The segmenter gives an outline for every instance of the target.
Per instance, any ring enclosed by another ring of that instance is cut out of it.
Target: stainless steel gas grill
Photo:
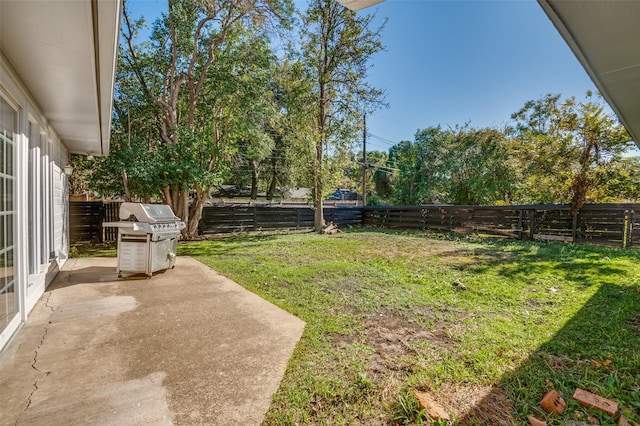
[[[173,268],[175,264],[178,238],[181,230],[187,225],[177,217],[168,205],[134,203],[126,202],[121,204],[119,214],[121,221],[103,223],[103,227],[118,227],[117,266],[117,273],[120,278],[123,272],[130,273],[144,273],[151,278],[153,272],[165,269]]]

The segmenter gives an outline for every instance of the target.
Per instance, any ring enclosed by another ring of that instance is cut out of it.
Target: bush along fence
[[[579,243],[632,248],[640,248],[640,204],[587,204],[576,214],[572,216],[569,205],[474,206],[445,206],[441,205],[356,207],[324,207],[325,220],[341,227],[362,225],[387,228],[441,231],[445,232],[489,234],[506,238]],[[198,230],[202,234],[287,229],[313,229],[313,209],[309,207],[241,206],[204,207]],[[88,241],[95,242],[115,241],[117,237],[117,228],[102,228],[102,222],[118,220],[119,202],[97,202],[70,202],[70,226],[72,243]]]
[[[571,214],[569,205],[480,206],[443,206],[439,205],[394,207],[365,207],[363,221],[364,225],[391,228],[429,230],[465,233],[474,232],[521,239],[583,243],[608,246],[640,248],[640,204],[587,204],[576,214]]]

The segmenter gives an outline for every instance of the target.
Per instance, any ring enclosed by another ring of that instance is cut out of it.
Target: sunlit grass
[[[584,419],[593,414],[603,424],[616,423],[601,413],[579,407],[570,398],[577,386],[619,401],[627,417],[639,421],[640,381],[640,252],[572,245],[518,242],[472,241],[415,233],[363,230],[331,236],[311,234],[279,234],[234,236],[225,239],[180,245],[180,254],[193,256],[305,321],[307,326],[264,423],[269,424],[343,424],[400,423],[408,389],[429,390],[453,415],[457,424],[488,424],[501,421],[499,417],[482,421],[490,404],[502,407],[516,424],[527,424],[526,415],[535,414],[558,426],[570,419]],[[570,408],[562,417],[546,415],[537,404],[552,385],[568,400]],[[499,390],[502,400],[495,403],[482,395]],[[451,284],[459,280],[470,289],[462,292]]]

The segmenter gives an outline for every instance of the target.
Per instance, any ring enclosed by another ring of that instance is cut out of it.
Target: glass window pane
[[[5,161],[5,157],[4,150],[5,152],[4,131],[3,133],[1,128],[0,130],[0,141],[0,174],[5,174],[6,172]]]
[[[7,247],[6,240],[6,218],[4,214],[0,216],[0,250],[4,249]]]
[[[5,168],[6,172],[5,173],[12,176],[13,174],[13,145],[11,142],[7,142],[5,148]]]
[[[13,192],[14,194],[13,187],[15,180],[13,179],[5,179],[5,211],[13,211],[14,207]]]
[[[38,126],[32,122],[30,120],[29,125],[29,146],[30,150],[35,148],[38,146],[39,142]]]
[[[6,254],[6,263],[5,267],[6,273],[6,281],[9,285],[9,283],[13,283],[14,279],[14,268],[13,249],[10,249]]]
[[[6,253],[2,253],[0,256],[0,329],[2,329],[6,323],[7,313],[7,302],[5,294],[6,290],[5,286],[7,285],[6,279],[7,271],[5,259],[6,259]]]
[[[8,247],[12,247],[13,245],[13,214],[10,214],[5,217],[6,223],[6,246]]]
[[[6,265],[5,258],[6,260],[6,253],[2,253],[1,255],[0,253],[0,290],[4,288],[6,284],[5,279],[6,273],[5,269]]]
[[[17,311],[16,302],[17,300],[15,296],[14,285],[13,283],[9,285],[6,291],[7,311],[6,316],[7,318],[6,322],[10,322],[9,321]]]
[[[0,292],[0,329],[1,331],[8,322],[8,313],[9,309],[7,305],[7,297],[4,292]]]
[[[0,213],[5,212],[6,210],[6,200],[8,197],[7,191],[6,191],[5,187],[7,184],[7,179],[6,179],[2,176],[0,176]]]
[[[5,130],[11,135],[16,132],[16,127],[17,115],[15,110],[0,96],[0,129]]]

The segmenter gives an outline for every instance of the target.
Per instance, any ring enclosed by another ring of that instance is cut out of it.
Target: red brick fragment
[[[544,396],[540,403],[543,409],[548,413],[555,413],[559,415],[563,413],[567,405],[563,398],[558,394],[556,390],[551,390]]]
[[[572,397],[582,405],[588,408],[594,408],[602,411],[608,414],[613,417],[617,417],[619,413],[619,408],[617,403],[613,401],[604,398],[600,396],[586,391],[582,389],[578,388]]]
[[[547,423],[544,421],[540,420],[535,417],[530,415],[530,416],[527,417],[531,426],[547,426]]]

